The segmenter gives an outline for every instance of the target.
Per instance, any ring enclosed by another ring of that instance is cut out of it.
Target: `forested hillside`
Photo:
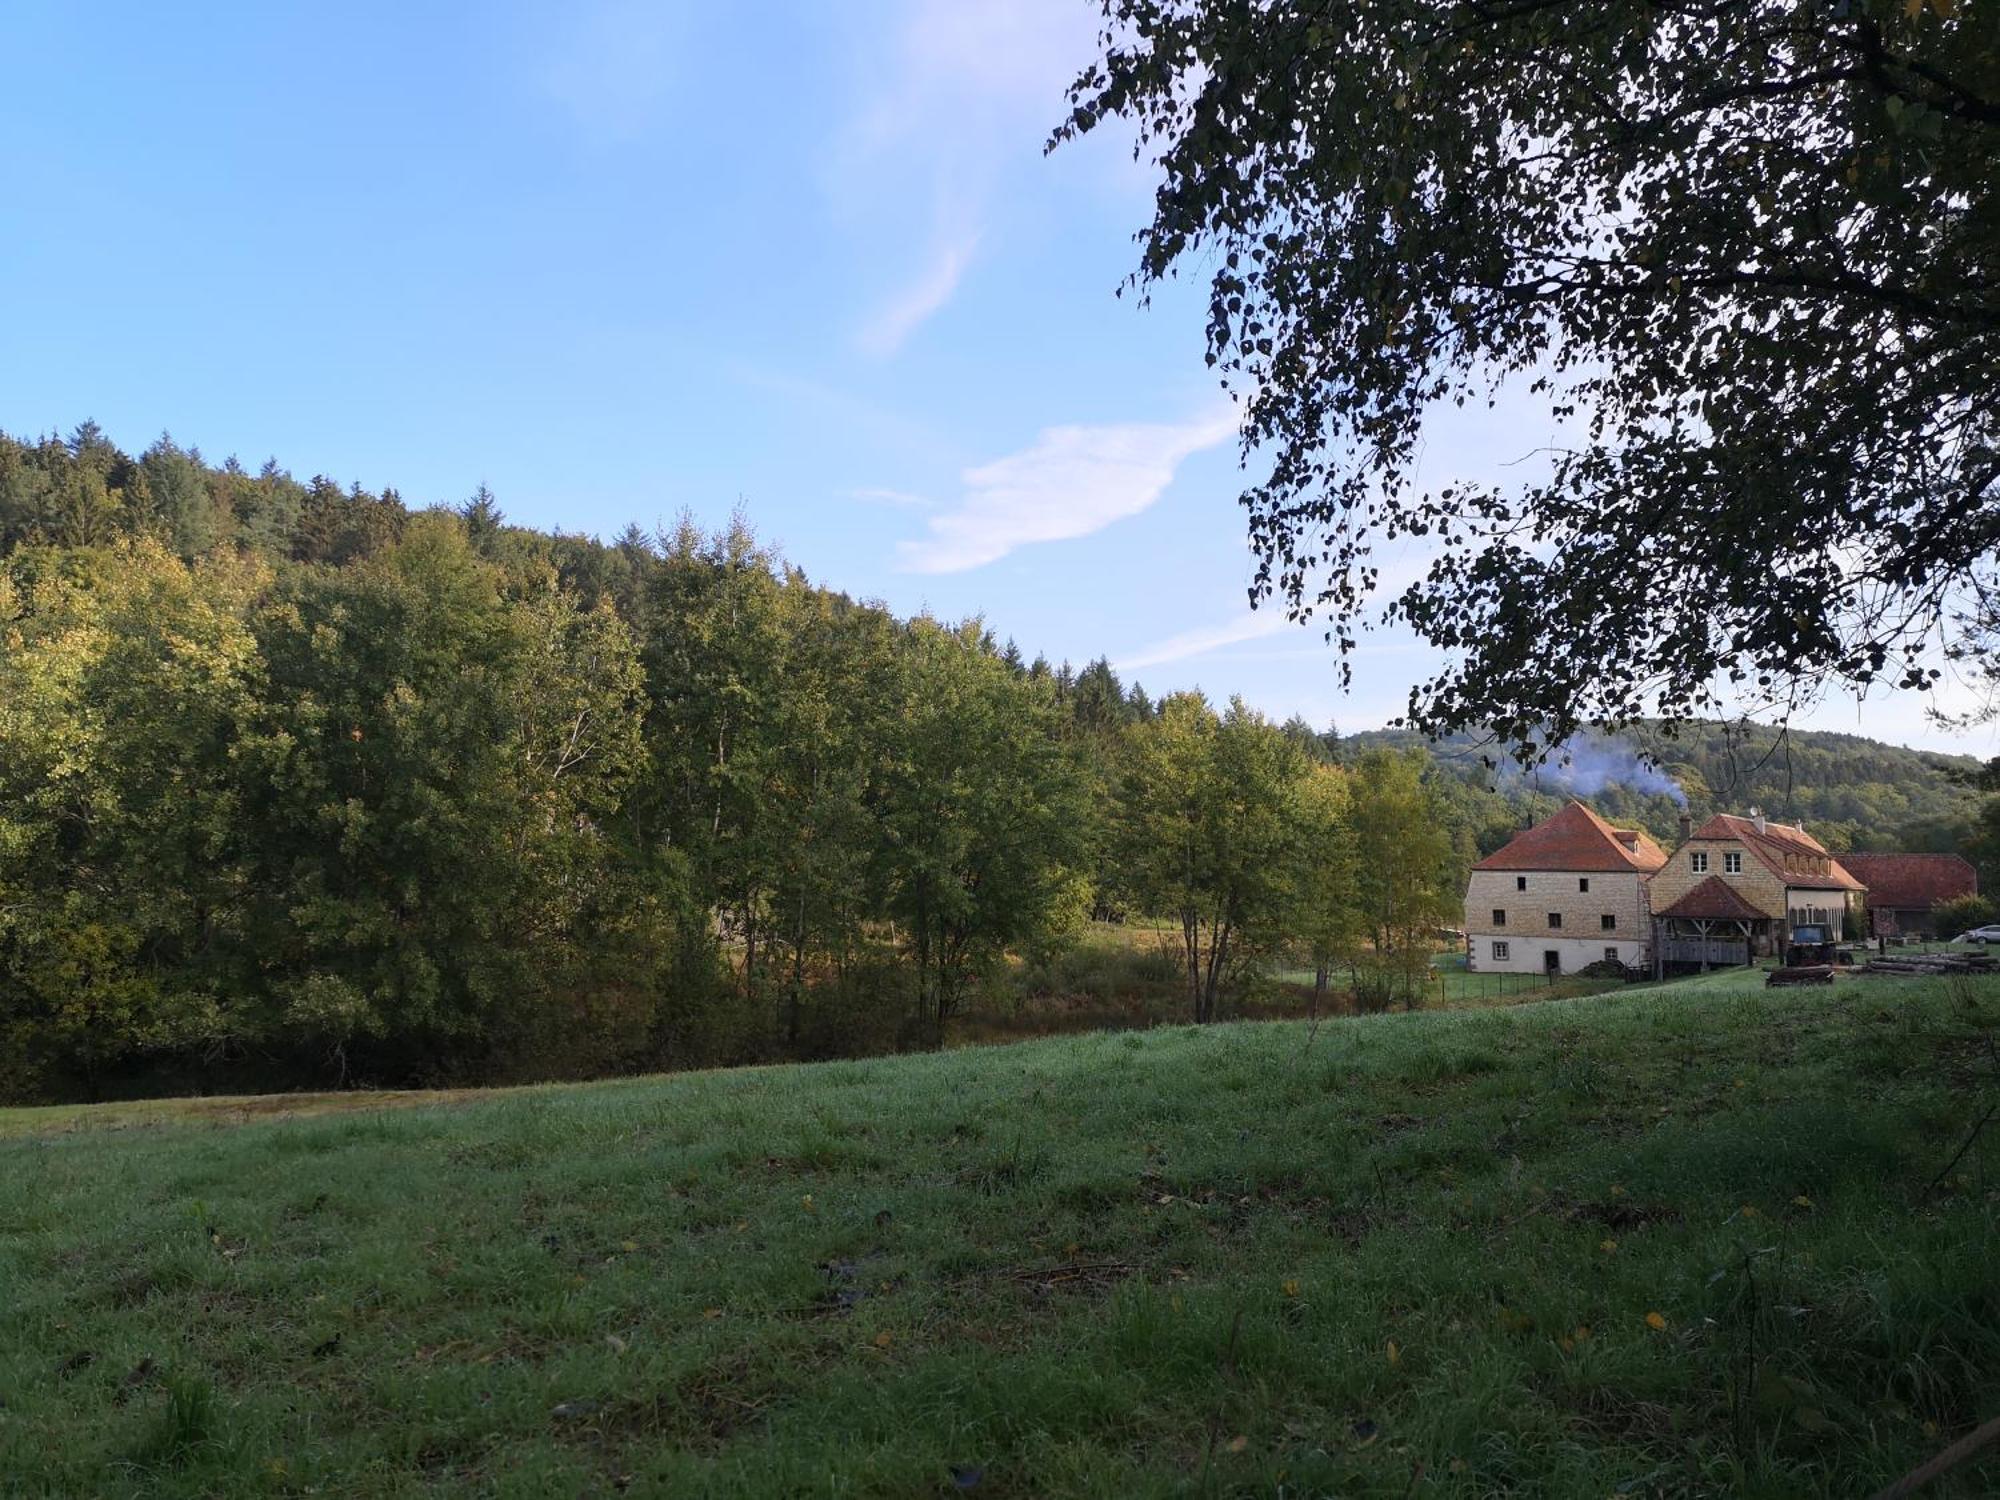
[[[0,444],[0,1090],[64,1097],[166,1087],[553,1076],[864,1051],[937,1040],[970,996],[1013,963],[1046,961],[1091,917],[1169,917],[1188,1017],[1222,1015],[1245,978],[1280,948],[1325,972],[1340,961],[1421,969],[1437,926],[1452,916],[1470,842],[1433,790],[1422,755],[1377,754],[1335,767],[1317,740],[1187,694],[1155,703],[1099,662],[1079,672],[1021,658],[977,621],[904,620],[811,583],[740,527],[594,540],[512,528],[484,491],[456,509],[411,510],[395,495],[205,461],[164,438],[134,459],[88,424],[66,440]]]
[[[1099,660],[1080,670],[1027,660],[980,621],[906,620],[813,583],[739,525],[595,539],[514,528],[484,489],[461,506],[413,510],[395,494],[205,460],[164,438],[133,458],[88,423],[66,439],[0,440],[0,1097],[78,1097],[169,1088],[571,1076],[932,1044],[1005,973],[1046,969],[1090,920],[1164,919],[1183,1016],[1216,1019],[1278,958],[1378,1003],[1418,987],[1439,927],[1456,923],[1466,865],[1554,799],[1517,783],[1488,790],[1476,753],[1367,734],[1345,739],[1183,693],[1155,701]],[[1699,736],[1668,752],[1697,809],[1762,799],[1840,845],[1936,847],[1966,807],[1936,759],[1821,735],[1793,737],[1794,793],[1726,789],[1723,750]],[[1594,791],[1603,811],[1671,831],[1673,801],[1613,784]]]
[[[1843,733],[1794,729],[1780,735],[1764,727],[1705,722],[1680,727],[1675,736],[1654,724],[1617,736],[1581,735],[1546,765],[1525,773],[1509,761],[1489,765],[1493,750],[1470,736],[1456,736],[1430,748],[1439,767],[1464,785],[1483,809],[1477,843],[1487,852],[1523,823],[1545,816],[1566,796],[1585,796],[1608,819],[1642,825],[1662,839],[1672,839],[1683,809],[1699,820],[1714,812],[1759,807],[1774,818],[1803,824],[1828,847],[1837,850],[1960,851],[1973,838],[1981,800],[1972,783],[1982,764],[1972,757],[1909,749]],[[1350,747],[1408,749],[1429,744],[1406,730],[1356,732],[1345,741]]]

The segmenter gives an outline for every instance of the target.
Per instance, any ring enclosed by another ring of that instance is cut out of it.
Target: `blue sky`
[[[1040,148],[1097,25],[1083,0],[850,0],[717,6],[581,0],[571,3],[99,6],[14,0],[0,16],[0,160],[13,220],[0,235],[0,429],[33,435],[93,417],[128,448],[168,431],[206,453],[399,489],[410,502],[457,501],[485,482],[517,522],[601,534],[690,512],[717,526],[735,509],[815,578],[907,613],[978,614],[1031,655],[1110,658],[1153,690],[1189,686],[1350,729],[1384,723],[1432,659],[1405,635],[1372,636],[1344,698],[1320,634],[1245,607],[1250,572],[1228,408],[1202,362],[1200,285],[1168,286],[1145,309],[1115,295],[1149,205],[1149,177],[1109,133],[1045,159]],[[1546,421],[1520,407],[1441,417],[1426,444],[1425,478],[1504,476],[1550,435]],[[1814,724],[1990,756],[1995,736],[1940,737],[1903,698],[1823,707]]]

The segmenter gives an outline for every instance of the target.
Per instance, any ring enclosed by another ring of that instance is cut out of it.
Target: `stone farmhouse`
[[[1747,817],[1719,813],[1691,831],[1684,815],[1682,843],[1649,882],[1649,898],[1657,929],[1657,961],[1666,963],[1739,964],[1783,951],[1789,942],[1839,941],[1850,912],[1857,914],[1865,887],[1826,848],[1798,827],[1776,823],[1755,812]]]
[[[1670,964],[1729,965],[1783,952],[1789,943],[1838,941],[1860,910],[1868,885],[1803,829],[1752,815],[1716,814],[1696,829],[1684,815],[1679,845],[1669,855],[1642,830],[1616,828],[1582,803],[1572,799],[1552,817],[1516,835],[1505,846],[1473,866],[1466,894],[1464,927],[1469,969],[1482,972],[1571,973],[1608,959],[1631,969]],[[1969,871],[1926,866],[1894,887],[1911,906],[1886,906],[1885,919],[1900,923],[1955,893]],[[1955,856],[1872,856],[1880,861],[1958,861]]]
[[[1468,968],[1478,972],[1570,973],[1607,958],[1633,968],[1650,962],[1651,929],[1644,882],[1668,860],[1658,844],[1641,830],[1615,828],[1579,801],[1572,800],[1550,818],[1526,830],[1473,867],[1468,884],[1464,927],[1468,944]]]

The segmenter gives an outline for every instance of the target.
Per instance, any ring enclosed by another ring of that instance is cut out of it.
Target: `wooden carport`
[[[1703,967],[1748,965],[1760,938],[1768,935],[1772,918],[1720,877],[1710,875],[1669,906],[1654,913],[1655,974],[1668,963],[1694,963]]]

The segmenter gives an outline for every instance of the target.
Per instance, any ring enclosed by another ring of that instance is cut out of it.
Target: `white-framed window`
[[[1603,950],[1605,961],[1619,962],[1619,950],[1615,947],[1607,947]]]
[[[1743,857],[1740,852],[1724,852],[1724,874],[1740,874],[1743,867],[1742,863]]]
[[[1507,961],[1510,956],[1510,944],[1505,941],[1494,941],[1491,945],[1491,957],[1497,961]]]
[[[1707,872],[1709,866],[1708,855],[1706,851],[1691,851],[1689,855],[1689,865],[1691,872],[1699,874]]]

